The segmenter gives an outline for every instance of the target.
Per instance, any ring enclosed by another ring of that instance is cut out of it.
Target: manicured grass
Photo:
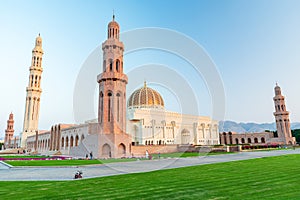
[[[7,163],[13,166],[73,166],[82,165],[101,164],[119,162],[126,162],[137,161],[138,158],[122,158],[124,159],[120,159],[90,160],[19,160],[13,161],[15,160],[4,161]],[[189,157],[213,155],[223,154],[227,154],[227,152],[209,153],[186,152],[185,152],[183,153],[177,153],[161,154],[160,159],[172,157],[170,158],[183,157]],[[35,156],[21,156],[17,158],[41,158],[43,157]],[[152,154],[152,159],[158,159],[158,154]],[[15,158],[17,157],[11,156],[5,157],[7,158]],[[139,160],[147,160],[144,158],[139,158]]]
[[[148,160],[144,158],[123,158],[121,159],[100,159],[101,163],[107,164],[108,163],[123,162],[130,162],[140,160]]]
[[[173,153],[161,154],[160,157],[163,158],[167,158],[171,157],[169,158],[184,157],[188,157],[205,156],[215,155],[224,154],[228,154],[233,152],[211,152],[207,153],[191,152],[176,152],[178,153]],[[153,158],[156,159],[158,158],[158,154],[152,154]]]
[[[24,155],[12,155],[8,156],[0,156],[0,158],[7,158],[5,159],[10,158],[47,158],[47,156],[38,156]]]
[[[101,164],[102,162],[98,160],[24,160],[26,161],[20,160],[16,160],[18,161],[4,161],[7,163],[13,166],[71,166],[84,165],[97,164]],[[1,176],[0,178],[1,180]]]
[[[299,199],[300,195],[299,185],[300,173],[300,155],[289,155],[287,156],[282,156],[223,163],[189,167],[136,174],[131,174],[91,179],[72,181],[52,181],[0,182],[0,187],[1,199],[107,199],[239,199]]]

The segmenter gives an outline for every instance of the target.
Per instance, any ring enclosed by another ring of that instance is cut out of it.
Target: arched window
[[[224,144],[227,145],[227,139],[226,134],[227,133],[223,132]]]
[[[230,133],[229,131],[229,140],[230,144],[233,144],[232,135],[231,131]]]
[[[280,105],[276,106],[278,107],[278,111],[280,111]]]
[[[261,139],[261,143],[265,143],[265,138],[263,136]]]
[[[242,145],[243,144],[245,143],[245,139],[243,137],[241,140]]]
[[[80,136],[76,135],[75,140],[75,146],[78,146],[79,137]]]
[[[284,111],[284,106],[282,104],[281,107],[282,111]]]
[[[254,143],[258,143],[258,139],[256,138],[254,138]]]
[[[120,60],[118,58],[116,61],[116,71],[119,72],[120,64]]]
[[[119,123],[120,119],[120,96],[121,96],[118,92],[116,96],[117,96],[117,120]]]
[[[74,139],[72,135],[70,141],[70,147],[73,147],[74,143]]]
[[[61,144],[62,149],[64,146],[64,137],[62,137]]]
[[[106,60],[104,60],[103,63],[103,71],[106,72]]]
[[[247,140],[250,145],[251,142],[251,138],[248,138]]]
[[[111,100],[112,101],[111,97],[112,99],[112,93],[109,92],[108,95],[108,122],[112,121],[111,120],[111,111],[112,109],[111,108],[112,104]]]
[[[38,87],[40,87],[41,77],[42,76],[39,76]]]
[[[239,144],[238,138],[235,139],[236,144]]]
[[[68,147],[69,145],[69,137],[67,135],[66,139],[66,143],[65,146]]]
[[[36,74],[35,79],[35,85],[33,86],[37,87],[37,82],[38,78]]]
[[[31,87],[33,87],[34,75],[31,75]]]
[[[99,122],[102,123],[103,119],[103,94],[101,90],[99,97],[99,108],[100,106],[99,110],[100,114],[99,112]]]
[[[113,71],[113,60],[110,59],[110,63],[109,61],[110,65],[110,71]]]

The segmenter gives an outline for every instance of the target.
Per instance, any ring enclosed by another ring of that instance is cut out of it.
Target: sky
[[[300,65],[300,1],[294,0],[228,0],[224,1],[212,0],[181,0],[124,1],[120,0],[104,1],[80,0],[48,1],[27,0],[29,1],[2,0],[0,8],[0,86],[2,97],[0,107],[0,137],[4,136],[7,120],[10,112],[14,112],[15,126],[15,135],[22,131],[25,106],[26,88],[28,83],[29,69],[31,62],[31,52],[34,46],[36,36],[40,33],[43,40],[43,48],[45,53],[43,59],[42,90],[39,129],[48,130],[52,125],[60,123],[75,123],[73,100],[77,79],[86,60],[105,41],[107,34],[107,25],[112,19],[113,10],[121,29],[121,41],[123,33],[151,27],[166,29],[185,36],[202,47],[214,64],[223,84],[225,96],[224,100],[225,108],[224,119],[240,122],[256,122],[261,123],[274,121],[274,109],[273,100],[275,83],[278,82],[286,99],[287,108],[290,112],[291,122],[300,122],[300,81],[299,77]],[[212,98],[206,78],[195,73],[190,63],[180,57],[168,52],[150,49],[143,50],[129,53],[124,55],[125,72],[129,74],[129,82],[134,83],[136,79],[140,82],[128,87],[135,89],[143,85],[142,79],[147,81],[149,85],[161,93],[165,101],[166,109],[180,112],[184,106],[178,99],[179,90],[184,90],[183,84],[189,85],[195,97],[196,107],[200,115],[211,116],[213,108]],[[142,73],[140,78],[131,76],[141,65],[145,65],[147,70],[151,70],[159,74],[165,65],[169,72],[174,72],[179,77],[164,75],[178,85],[178,89],[168,87]],[[96,117],[97,109],[97,87],[96,76],[101,73],[102,67],[99,63],[99,73],[89,75],[89,79],[95,77],[94,114],[91,118]],[[179,46],[180,41],[174,41],[174,45],[180,48],[187,48]],[[193,114],[188,109],[186,114]],[[127,98],[131,92],[127,90]],[[181,83],[180,77],[185,83]]]

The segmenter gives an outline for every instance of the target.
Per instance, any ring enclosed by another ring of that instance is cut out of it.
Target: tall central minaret
[[[121,157],[129,154],[131,140],[130,136],[126,132],[126,87],[128,80],[127,75],[123,73],[123,57],[124,45],[119,39],[119,35],[120,29],[119,24],[115,21],[115,17],[113,14],[113,19],[108,25],[108,31],[107,40],[102,44],[103,56],[103,73],[97,76],[97,81],[99,84],[99,95],[98,118],[100,128],[99,153],[99,157]]]
[[[40,98],[42,91],[41,86],[40,88],[41,80],[41,76],[43,71],[42,64],[43,49],[42,48],[42,39],[39,34],[37,38],[36,38],[34,50],[33,48],[32,53],[32,61],[29,70],[30,71],[28,87],[26,89],[26,98],[25,111],[23,129],[21,141],[21,147],[24,148],[26,147],[26,140],[28,136],[35,135],[36,131],[38,131],[38,125],[40,105]]]
[[[278,135],[279,142],[283,143],[284,144],[293,144],[295,143],[295,139],[296,138],[292,137],[290,126],[289,113],[286,109],[285,101],[285,97],[281,94],[281,89],[276,82],[276,85],[274,89],[275,91],[275,95],[273,99],[275,107],[275,111],[274,114],[276,122],[276,126]]]
[[[123,43],[119,39],[119,24],[115,21],[115,17],[113,14],[113,19],[108,25],[108,37],[106,41],[102,44],[103,56],[103,73],[98,76],[99,90],[99,98],[98,121],[104,133],[119,133],[126,130],[126,85],[128,81],[127,75],[123,73],[123,55],[124,47]]]

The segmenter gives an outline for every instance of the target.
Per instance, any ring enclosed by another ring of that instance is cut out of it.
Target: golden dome
[[[131,108],[155,108],[164,109],[164,103],[163,99],[159,93],[153,89],[148,87],[147,88],[146,82],[145,82],[143,87],[134,91],[129,98],[128,103],[128,107]]]

